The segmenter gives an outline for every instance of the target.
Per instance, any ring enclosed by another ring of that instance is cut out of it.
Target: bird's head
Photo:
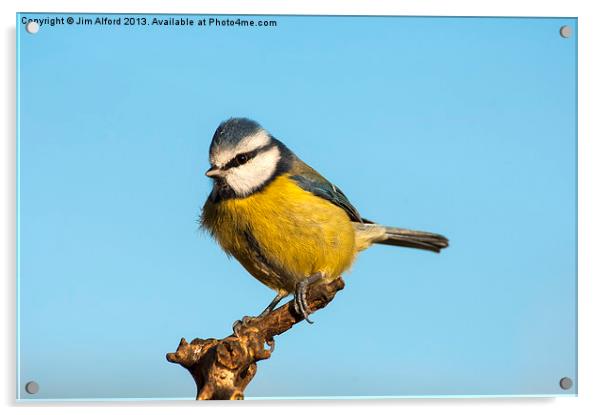
[[[222,197],[245,197],[260,189],[276,176],[285,166],[290,153],[285,146],[273,137],[256,122],[246,118],[231,118],[221,123],[214,134],[209,151],[209,159],[211,166],[206,175],[214,180],[214,190],[212,195]]]

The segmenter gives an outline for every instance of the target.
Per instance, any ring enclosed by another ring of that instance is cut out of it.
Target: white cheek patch
[[[269,144],[271,140],[269,134],[264,130],[259,130],[255,135],[248,136],[241,140],[235,148],[224,150],[218,149],[215,153],[210,155],[210,160],[212,164],[219,167],[223,167],[224,165],[238,154],[245,153],[251,151]]]
[[[278,148],[275,146],[267,150],[262,152],[246,163],[237,167],[229,169],[225,177],[228,184],[234,191],[237,196],[244,197],[249,195],[255,190],[265,183],[272,175],[275,171],[281,156]]]

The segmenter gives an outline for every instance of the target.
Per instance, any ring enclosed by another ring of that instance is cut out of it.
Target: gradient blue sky
[[[211,187],[206,176],[208,143],[219,122],[233,115],[254,118],[343,190],[364,216],[384,224],[440,232],[451,238],[451,247],[441,254],[379,246],[362,254],[346,278],[347,286],[326,309],[314,314],[315,325],[301,324],[277,339],[275,355],[262,363],[247,391],[247,397],[324,396],[497,395],[575,394],[558,388],[559,378],[576,375],[576,19],[548,18],[298,17],[274,16],[278,28],[87,27],[67,26],[44,27],[34,36],[26,33],[18,18],[19,210],[19,389],[22,399],[193,398],[196,389],[187,371],[166,361],[165,354],[176,349],[180,337],[223,337],[235,319],[261,311],[273,295],[197,229],[197,215]],[[21,390],[30,379],[40,383],[40,393],[31,397]],[[560,25],[571,24],[575,35],[567,40],[559,36]]]

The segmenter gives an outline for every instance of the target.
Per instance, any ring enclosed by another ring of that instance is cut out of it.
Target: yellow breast
[[[212,233],[225,251],[237,258],[248,271],[265,284],[274,289],[292,292],[298,281],[320,271],[328,281],[339,276],[350,267],[355,257],[355,232],[347,215],[341,208],[300,188],[288,175],[281,175],[261,191],[242,199],[229,199],[214,204],[208,201],[203,210],[203,223]],[[273,271],[266,270],[266,265]],[[260,256],[256,252],[259,248]]]

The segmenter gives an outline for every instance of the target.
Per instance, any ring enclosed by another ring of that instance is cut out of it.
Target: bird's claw
[[[266,340],[266,344],[270,347],[270,352],[271,354],[274,350],[275,346],[275,342],[273,338],[271,339]]]
[[[240,337],[241,331],[243,327],[248,325],[257,319],[257,317],[245,316],[240,320],[236,320],[233,324],[232,328],[234,333],[236,337]]]
[[[310,281],[307,279],[298,282],[295,289],[294,300],[294,307],[296,312],[301,315],[308,323],[313,324],[313,321],[309,319],[308,305],[306,297],[309,283]]]

